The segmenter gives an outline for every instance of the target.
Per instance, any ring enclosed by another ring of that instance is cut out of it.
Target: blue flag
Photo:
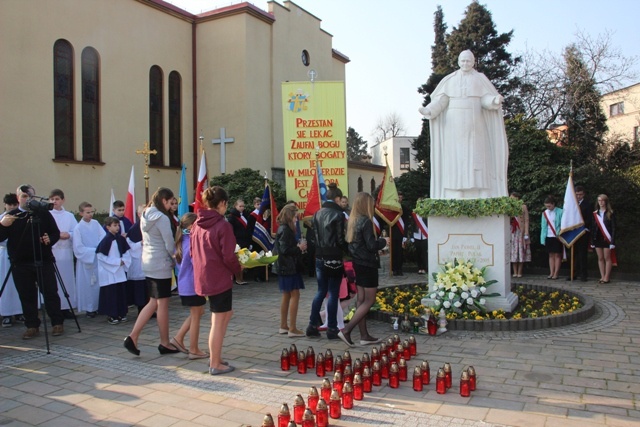
[[[186,165],[183,163],[180,182],[178,202],[178,217],[181,218],[185,213],[189,212],[188,194],[187,190],[186,175]]]

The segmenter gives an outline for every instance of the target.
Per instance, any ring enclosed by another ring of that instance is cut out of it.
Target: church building
[[[267,12],[246,2],[195,15],[161,0],[1,0],[0,5],[0,150],[2,194],[14,191],[19,184],[31,183],[43,197],[54,187],[65,190],[67,210],[76,211],[80,201],[90,201],[98,211],[106,210],[112,187],[117,198],[125,199],[131,169],[134,165],[137,203],[144,202],[144,156],[136,153],[148,144],[157,153],[149,157],[149,193],[161,186],[170,187],[177,195],[182,163],[187,165],[187,188],[194,189],[202,145],[206,153],[209,177],[246,167],[268,173],[270,178],[285,184],[281,83],[287,81],[308,81],[311,70],[322,81],[344,81],[348,57],[332,48],[332,35],[322,29],[320,19],[290,1],[268,3]],[[227,153],[221,165],[221,152]]]

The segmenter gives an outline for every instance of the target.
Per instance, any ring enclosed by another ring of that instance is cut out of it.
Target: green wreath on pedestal
[[[510,217],[522,214],[522,200],[515,199],[508,197],[499,197],[497,198],[475,199],[419,199],[414,212],[423,217],[434,217],[438,216],[447,217],[454,217],[466,216],[472,218],[497,215],[506,215]]]

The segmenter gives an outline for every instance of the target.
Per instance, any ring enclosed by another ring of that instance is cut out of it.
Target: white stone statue
[[[502,111],[503,98],[484,74],[477,72],[474,68],[475,58],[471,51],[465,50],[459,56],[458,62],[460,69],[446,76],[438,85],[431,95],[432,103],[418,110],[430,121],[431,153],[431,169],[430,198],[435,199],[470,199],[508,196],[507,183],[508,147]]]

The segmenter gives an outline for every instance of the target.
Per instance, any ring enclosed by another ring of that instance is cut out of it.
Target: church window
[[[73,85],[74,79],[74,74],[73,47],[68,41],[61,39],[55,42],[54,47],[53,71],[54,81],[54,155],[55,159],[68,160],[74,160],[74,141],[75,137],[74,132],[74,89]]]
[[[182,114],[181,91],[181,75],[176,71],[172,71],[169,75],[169,113],[168,117],[169,123],[169,166],[176,167],[180,167],[182,163],[181,151],[182,141]]]
[[[376,185],[375,178],[372,178],[371,181],[370,185],[371,191],[372,195],[373,194],[376,188]]]
[[[307,50],[303,50],[301,54],[301,59],[304,66],[309,66],[310,64],[310,56],[308,51]]]
[[[88,47],[83,50],[81,59],[82,65],[81,71],[82,79],[82,160],[100,162],[100,66],[98,53],[94,48]]]
[[[363,181],[361,175],[358,179],[357,184],[358,192],[362,192],[363,190]]]
[[[164,165],[163,141],[163,72],[159,66],[155,65],[151,67],[149,75],[149,146],[151,150],[156,150],[157,154],[150,156],[149,164],[155,166],[160,166]]]

